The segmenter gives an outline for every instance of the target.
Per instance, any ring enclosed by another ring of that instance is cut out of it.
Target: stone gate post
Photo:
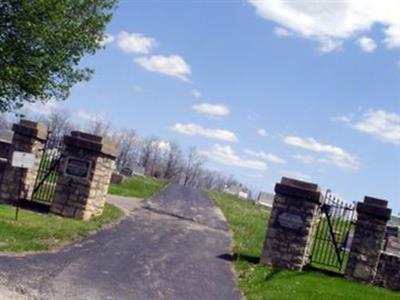
[[[0,202],[14,203],[18,196],[19,183],[22,179],[22,190],[27,192],[26,198],[30,199],[32,194],[39,166],[43,153],[43,149],[47,139],[48,132],[47,128],[44,124],[25,120],[21,120],[19,124],[14,124],[12,129],[14,132],[9,153],[8,161],[4,169],[3,180],[2,178],[0,189]],[[23,178],[21,179],[22,171],[21,169],[12,167],[11,162],[12,156],[14,151],[20,151],[34,154],[36,159],[34,168],[25,170]]]
[[[64,136],[64,142],[65,146],[59,169],[64,174],[58,180],[54,197],[50,210],[52,212],[67,217],[88,220],[93,216],[97,216],[102,214],[112,173],[115,167],[116,150],[113,144],[109,139],[77,131],[73,131],[70,136]]]
[[[380,253],[383,247],[385,236],[387,223],[391,215],[391,209],[387,208],[388,201],[365,196],[364,201],[357,204],[357,218],[354,236],[351,247],[349,256],[349,260],[346,271],[346,277],[354,280],[371,283],[375,277],[378,265]]]
[[[275,187],[275,196],[270,218],[263,251],[260,262],[275,269],[285,269],[301,271],[308,262],[312,239],[319,216],[319,209],[322,199],[322,195],[318,187],[318,185],[284,177]]]

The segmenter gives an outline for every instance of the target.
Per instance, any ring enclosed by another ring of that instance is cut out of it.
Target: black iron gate
[[[325,198],[320,208],[321,212],[321,217],[318,224],[314,238],[310,260],[311,260],[311,266],[341,273],[343,273],[347,264],[349,250],[352,238],[354,227],[355,208],[354,204],[348,204],[334,197],[328,189]]]
[[[37,175],[34,186],[31,200],[35,202],[39,202],[45,204],[50,204],[52,200],[55,191],[56,185],[59,175],[57,168],[62,157],[62,144],[61,139],[54,137],[49,132],[49,136],[44,146],[41,161],[40,161]]]

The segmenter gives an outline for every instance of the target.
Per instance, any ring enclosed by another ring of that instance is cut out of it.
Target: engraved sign
[[[87,160],[84,160],[72,157],[69,157],[66,164],[64,173],[66,176],[70,176],[82,178],[87,178],[89,175],[91,167],[91,162]]]
[[[288,212],[281,212],[278,216],[277,221],[280,227],[281,227],[294,230],[300,230],[304,225],[304,220],[302,216],[301,215]]]
[[[400,255],[400,239],[395,237],[388,237],[386,247],[386,252],[396,255]]]
[[[35,160],[35,156],[33,153],[29,153],[17,151],[14,151],[12,157],[12,161],[11,163],[13,167],[16,167],[30,169],[34,167]]]

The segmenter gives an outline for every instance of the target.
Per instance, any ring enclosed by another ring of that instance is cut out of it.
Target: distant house
[[[224,192],[225,192],[229,194],[237,196],[242,199],[248,199],[249,197],[249,193],[247,188],[239,184],[234,185],[226,186],[225,185]]]
[[[400,227],[400,217],[392,216],[388,223],[390,224],[388,225]]]
[[[126,167],[125,167],[120,170],[120,174],[121,174],[128,177],[137,176],[141,176],[142,178],[145,174],[145,170],[144,167],[138,166],[133,166],[132,168]]]
[[[274,194],[265,192],[260,192],[256,200],[256,204],[261,205],[272,208],[274,200]]]

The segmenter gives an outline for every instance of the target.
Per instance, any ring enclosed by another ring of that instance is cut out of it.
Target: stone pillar
[[[263,251],[260,262],[275,269],[285,269],[301,271],[308,262],[308,258],[311,250],[311,244],[313,236],[319,216],[319,207],[322,200],[322,196],[318,186],[314,184],[287,178],[282,178],[281,183],[277,183],[275,187],[275,196],[270,218]]]
[[[370,283],[372,282],[376,274],[380,253],[383,247],[385,236],[387,223],[391,215],[391,209],[387,208],[388,201],[369,197],[365,197],[364,202],[357,203],[357,214],[358,216],[356,224],[354,236],[351,247],[349,256],[349,260],[346,271],[346,277],[352,279],[363,282]]]
[[[115,168],[116,151],[114,145],[109,139],[77,131],[73,131],[70,136],[65,136],[64,141],[65,147],[59,168],[63,175],[58,181],[53,201],[50,210],[52,212],[66,217],[87,220],[93,216],[97,216],[102,214],[107,194],[111,176]]]
[[[373,284],[386,288],[398,291],[400,291],[400,256],[391,253],[383,252],[380,255],[377,271]]]
[[[47,138],[48,133],[47,128],[44,124],[21,119],[20,123],[13,125],[13,130],[14,132],[9,154],[8,161],[5,167],[0,189],[1,190],[0,197],[0,202],[4,202],[13,204],[18,196],[19,184],[22,172],[23,172],[22,185],[22,189],[25,193],[25,197],[29,199],[31,198],[43,151]],[[12,155],[14,151],[26,152],[35,154],[36,159],[34,168],[22,171],[22,169],[12,167],[11,163]]]

